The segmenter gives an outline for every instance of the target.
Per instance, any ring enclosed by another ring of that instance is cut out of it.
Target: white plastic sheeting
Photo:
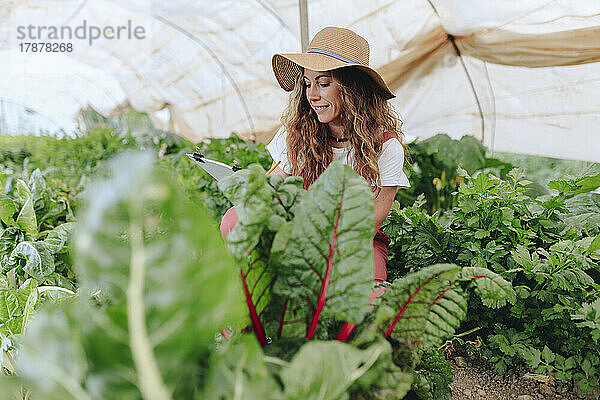
[[[507,0],[499,1],[457,0],[401,0],[391,1],[307,0],[310,37],[324,26],[345,26],[364,36],[371,45],[371,64],[380,71],[397,95],[392,102],[404,121],[403,131],[410,136],[425,137],[444,132],[457,139],[466,133],[483,139],[486,145],[496,150],[596,161],[600,161],[600,0]],[[18,49],[17,26],[80,26],[83,22],[100,27],[131,24],[144,27],[145,39],[97,39],[89,46],[89,39],[73,39],[74,52],[60,54],[102,71],[94,87],[103,86],[105,91],[83,90],[70,78],[80,73],[71,70],[59,92],[50,85],[43,96],[40,83],[33,89],[20,99],[26,105],[43,97],[51,108],[37,103],[35,109],[63,121],[55,106],[69,96],[83,106],[96,101],[104,112],[110,111],[111,96],[98,96],[107,91],[114,97],[112,108],[123,107],[124,100],[137,109],[153,115],[168,109],[169,119],[154,118],[155,123],[197,141],[204,137],[224,137],[234,131],[266,142],[278,126],[287,97],[273,78],[270,62],[274,52],[300,52],[298,0],[192,1],[175,0],[171,2],[98,0],[25,0],[0,3],[0,50]],[[49,64],[47,55],[22,53],[0,61],[12,70],[11,80],[37,81]],[[5,72],[0,74],[0,98],[6,96],[6,78]],[[73,107],[65,107],[63,114],[73,119]],[[120,84],[122,97],[107,74]]]

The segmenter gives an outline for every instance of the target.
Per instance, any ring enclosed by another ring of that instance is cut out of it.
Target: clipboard
[[[206,158],[201,154],[197,152],[193,153],[186,153],[187,156],[208,173],[214,178],[218,181],[226,177],[231,175],[235,172],[243,169],[237,166],[233,166],[217,161]]]

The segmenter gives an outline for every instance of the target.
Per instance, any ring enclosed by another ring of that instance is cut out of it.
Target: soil
[[[525,373],[520,374],[510,371],[502,375],[497,374],[492,365],[482,360],[474,360],[467,357],[449,355],[448,358],[454,368],[455,376],[454,382],[450,384],[453,394],[450,400],[563,400],[600,399],[600,392],[579,395],[573,383],[563,383],[548,375]]]

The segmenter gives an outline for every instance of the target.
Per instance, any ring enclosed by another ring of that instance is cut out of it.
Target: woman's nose
[[[317,85],[311,85],[308,90],[308,96],[310,100],[317,99],[320,97],[319,92]]]

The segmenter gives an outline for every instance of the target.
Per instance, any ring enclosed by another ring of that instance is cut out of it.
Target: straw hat
[[[293,90],[296,78],[301,71],[301,67],[317,71],[328,71],[340,68],[349,67],[357,68],[368,74],[378,85],[382,90],[387,100],[396,97],[387,86],[382,77],[373,69],[369,65],[369,44],[365,39],[348,29],[337,27],[326,27],[317,33],[310,43],[305,53],[275,54],[272,59],[272,65],[275,76],[281,87],[287,91]]]

